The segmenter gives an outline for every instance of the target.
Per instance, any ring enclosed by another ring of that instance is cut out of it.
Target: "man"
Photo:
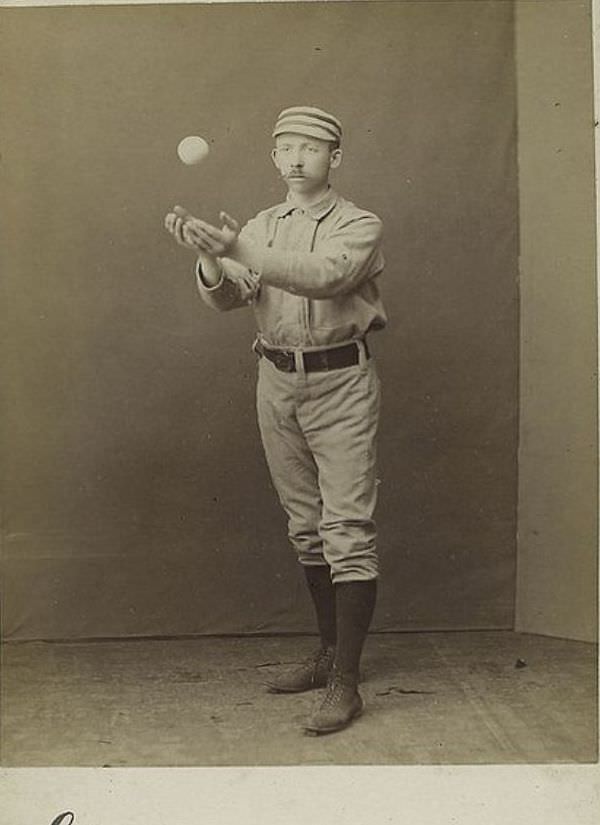
[[[270,691],[291,693],[327,687],[322,703],[304,727],[311,734],[331,733],[345,727],[362,712],[363,703],[358,691],[360,657],[375,605],[378,567],[373,516],[376,501],[375,444],[379,412],[379,379],[367,345],[366,334],[385,326],[386,319],[376,282],[383,268],[381,220],[338,195],[329,184],[330,173],[342,163],[342,125],[336,117],[316,107],[298,106],[282,110],[274,129],[273,163],[288,187],[287,201],[257,214],[240,232],[238,223],[225,212],[220,213],[221,227],[214,226],[177,207],[165,217],[165,226],[180,244],[198,253],[197,276],[199,292],[208,305],[221,311],[252,305],[259,330],[254,348],[259,356],[257,404],[260,431],[272,480],[288,516],[289,537],[302,565],[315,609],[321,641],[320,649],[305,663],[267,682]]]

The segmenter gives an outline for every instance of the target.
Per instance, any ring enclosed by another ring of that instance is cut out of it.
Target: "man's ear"
[[[342,161],[342,148],[336,148],[331,152],[330,159],[330,168],[333,169],[339,167]]]
[[[279,170],[279,165],[277,159],[277,153],[276,148],[273,148],[271,152],[271,158],[276,168]]]

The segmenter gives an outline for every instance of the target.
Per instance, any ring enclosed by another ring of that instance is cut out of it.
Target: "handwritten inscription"
[[[75,816],[72,812],[68,811],[60,814],[52,821],[51,825],[73,825],[75,820]]]

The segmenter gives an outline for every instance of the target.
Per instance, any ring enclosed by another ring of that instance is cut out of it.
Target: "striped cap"
[[[342,135],[342,124],[336,117],[318,108],[306,106],[298,106],[285,109],[279,115],[273,133],[273,137],[286,133],[292,133],[305,135],[327,141],[340,142]]]

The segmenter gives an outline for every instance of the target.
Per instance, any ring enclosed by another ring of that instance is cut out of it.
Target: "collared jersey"
[[[326,346],[362,337],[369,331],[382,328],[387,321],[376,280],[385,265],[381,248],[382,223],[376,215],[359,208],[330,189],[325,198],[311,207],[302,208],[290,200],[261,212],[247,223],[239,236],[252,245],[254,251],[251,269],[227,258],[221,258],[222,274],[220,282],[213,287],[206,287],[198,267],[198,287],[205,302],[217,310],[227,310],[250,304],[254,309],[259,333],[267,344],[286,348]]]

